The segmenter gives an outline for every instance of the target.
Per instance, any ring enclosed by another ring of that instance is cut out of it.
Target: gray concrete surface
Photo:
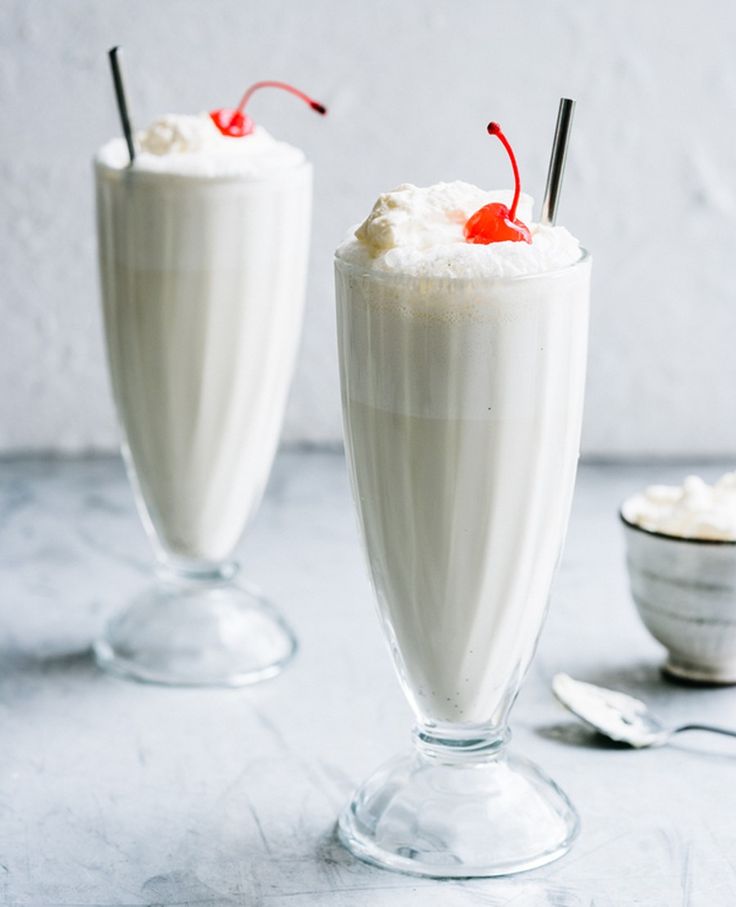
[[[151,558],[118,460],[11,460],[0,463],[0,903],[9,907],[154,907],[314,907],[502,907],[632,907],[731,907],[736,901],[736,747],[727,741],[693,734],[662,750],[635,752],[605,746],[571,718],[553,700],[548,683],[557,670],[642,695],[666,720],[697,719],[736,725],[736,689],[698,689],[666,684],[657,671],[663,653],[643,629],[628,598],[616,506],[626,493],[649,481],[681,478],[684,467],[582,467],[566,551],[541,646],[512,717],[513,746],[540,762],[572,797],[582,817],[583,832],[570,855],[549,867],[513,878],[434,883],[373,869],[354,860],[333,839],[334,818],[356,783],[407,743],[410,718],[380,636],[356,532],[343,461],[338,454],[290,452],[279,457],[265,502],[241,549],[244,572],[280,604],[300,636],[301,652],[287,674],[256,688],[233,692],[178,690],[139,686],[98,673],[89,656],[89,643],[104,620],[147,576]],[[703,471],[711,479],[720,471],[714,464]]]

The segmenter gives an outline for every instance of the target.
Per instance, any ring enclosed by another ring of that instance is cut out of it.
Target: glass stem
[[[448,723],[438,723],[420,722],[415,725],[413,732],[414,745],[422,758],[447,764],[467,764],[497,760],[505,749],[511,735],[507,726],[473,725],[459,725]]]
[[[214,562],[189,560],[180,558],[169,557],[159,563],[158,574],[162,581],[188,585],[216,586],[231,583],[238,572],[238,564],[233,561]]]

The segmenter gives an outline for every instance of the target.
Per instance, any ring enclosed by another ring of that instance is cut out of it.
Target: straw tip
[[[313,110],[322,115],[327,115],[327,108],[322,104],[318,102],[314,101],[309,103]]]
[[[498,135],[501,131],[500,125],[496,122],[493,121],[488,124],[487,128],[487,132],[491,135]]]

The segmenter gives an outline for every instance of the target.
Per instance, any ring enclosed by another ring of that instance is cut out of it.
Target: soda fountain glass
[[[566,796],[539,767],[510,749],[509,714],[535,651],[567,525],[577,463],[583,404],[591,258],[586,253],[571,267],[531,276],[473,279],[421,277],[383,272],[336,258],[338,336],[345,440],[352,488],[381,622],[402,687],[415,716],[412,751],[384,765],[357,790],[339,818],[338,833],[343,844],[363,860],[391,869],[429,877],[495,876],[538,867],[565,854],[578,832],[578,817]]]
[[[233,551],[261,499],[276,449],[299,338],[302,316],[310,226],[312,170],[305,161],[261,178],[245,176],[204,177],[111,168],[96,162],[98,236],[106,344],[113,394],[122,437],[122,452],[138,509],[156,556],[159,575],[109,623],[93,648],[101,667],[141,681],[198,686],[239,686],[274,676],[291,660],[296,648],[295,636],[276,610],[248,586],[237,582]]]

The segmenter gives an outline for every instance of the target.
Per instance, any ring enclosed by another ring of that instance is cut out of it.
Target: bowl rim
[[[625,527],[642,533],[648,536],[664,539],[668,541],[705,546],[736,546],[736,539],[706,539],[694,537],[686,537],[674,535],[655,530],[647,529],[632,522],[625,517],[623,511],[623,504],[618,511],[619,518]]]

